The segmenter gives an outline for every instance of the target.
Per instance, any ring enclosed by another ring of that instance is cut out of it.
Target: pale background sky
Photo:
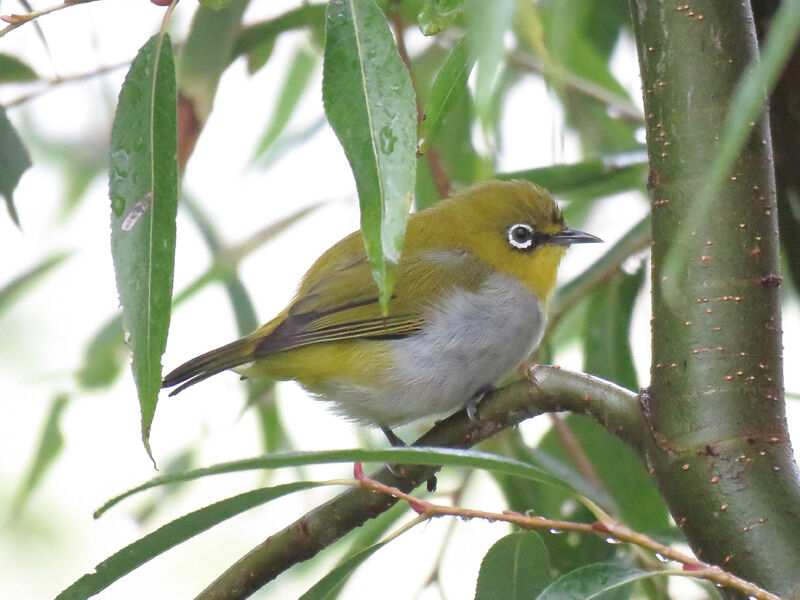
[[[1,318],[0,369],[0,515],[10,501],[33,451],[48,404],[56,393],[77,391],[62,423],[67,446],[17,524],[0,529],[0,598],[45,598],[52,597],[105,557],[159,525],[198,507],[265,483],[258,473],[204,478],[164,504],[156,520],[143,532],[131,517],[148,499],[136,496],[95,522],[90,515],[104,500],[155,475],[140,443],[138,402],[129,369],[113,387],[92,395],[77,390],[73,378],[90,337],[118,306],[109,248],[109,205],[106,179],[97,179],[67,226],[54,226],[63,193],[58,172],[33,148],[34,166],[23,178],[15,196],[23,231],[0,214],[0,286],[56,249],[74,250],[73,257]],[[235,241],[302,206],[324,200],[327,205],[245,260],[241,273],[263,322],[280,310],[290,298],[302,273],[323,250],[359,225],[352,173],[328,125],[266,172],[247,165],[270,117],[292,52],[304,35],[283,36],[267,66],[252,78],[240,59],[223,76],[213,112],[188,166],[183,186],[211,215],[224,240]],[[54,57],[51,64],[30,24],[0,39],[0,51],[22,56],[44,77],[85,72],[132,58],[147,38],[158,30],[163,10],[143,0],[117,0],[72,7],[40,20]],[[296,494],[233,519],[150,562],[96,597],[105,598],[190,598],[244,552],[332,494],[330,489]],[[243,388],[235,375],[222,373],[174,399],[161,398],[150,439],[155,457],[161,464],[187,444],[199,444],[201,466],[259,454],[259,437],[253,415],[241,416]],[[115,101],[125,68],[104,77],[66,85],[8,112],[11,119],[24,133],[31,122],[46,139],[80,140],[88,152],[102,150],[107,141]],[[579,161],[578,141],[563,130],[562,116],[541,81],[529,76],[504,105],[504,139],[499,170],[504,171]],[[355,576],[348,589],[361,598],[377,574],[398,574],[391,586],[381,585],[382,599],[409,598],[424,581],[449,522],[441,519],[412,530],[375,555]],[[213,285],[174,312],[164,364],[168,370],[186,359],[236,338],[235,324],[222,288]],[[297,447],[308,450],[358,446],[357,431],[290,383],[279,385],[280,405]],[[457,524],[446,558],[443,585],[448,598],[472,597],[478,564],[486,550],[508,528],[475,521]],[[600,200],[586,229],[613,243],[645,211],[645,203],[629,196]],[[178,291],[208,267],[208,252],[190,220],[179,211],[175,287]],[[643,291],[632,332],[641,382],[646,384],[649,361],[648,297]],[[633,43],[625,39],[615,53],[614,68],[639,104],[639,83]],[[504,501],[481,472],[462,505],[501,510]],[[288,129],[300,129],[321,115],[320,70]],[[259,597],[295,598],[318,578],[303,574],[282,578]],[[252,22],[297,6],[297,1],[254,1],[244,20]],[[563,282],[596,257],[595,247],[576,247],[561,268]],[[195,5],[186,0],[177,8],[172,27],[175,40],[182,40]],[[308,478],[350,477],[350,464],[308,468]],[[581,369],[581,354],[572,351],[557,358],[564,368]],[[795,306],[784,308],[785,331],[797,331],[798,314]],[[28,85],[0,89],[3,103],[33,89]],[[787,335],[787,365],[798,356],[798,343]],[[800,373],[787,372],[789,391],[800,391]],[[522,426],[531,438],[547,424],[543,420]],[[408,34],[411,51],[425,43],[421,35]],[[292,480],[294,472],[277,472],[270,483]],[[21,11],[17,4],[5,2],[0,13]],[[444,474],[439,489],[449,489],[456,481]],[[438,598],[436,590],[428,589],[419,598]],[[425,423],[404,431],[410,439]],[[789,414],[797,414],[795,402],[789,401]]]

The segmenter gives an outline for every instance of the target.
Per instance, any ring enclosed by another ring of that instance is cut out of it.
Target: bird
[[[559,265],[569,245],[603,241],[591,234],[567,227],[560,209],[547,190],[526,180],[492,180],[468,187],[409,217],[395,285],[384,315],[360,231],[347,235],[320,256],[302,278],[295,295],[283,311],[247,336],[188,360],[163,378],[162,388],[173,388],[170,397],[222,371],[233,370],[241,376],[296,381],[315,397],[330,401],[335,412],[359,425],[380,427],[394,446],[403,444],[391,428],[410,422],[463,409],[474,419],[477,404],[499,379],[519,365],[539,345],[544,331],[547,309],[554,290]]]

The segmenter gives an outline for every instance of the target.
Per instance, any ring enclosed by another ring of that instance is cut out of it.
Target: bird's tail
[[[242,365],[252,361],[257,340],[245,337],[196,357],[179,366],[164,377],[161,388],[167,388],[182,384],[170,392],[169,396],[173,396],[187,388],[208,378],[222,371]]]

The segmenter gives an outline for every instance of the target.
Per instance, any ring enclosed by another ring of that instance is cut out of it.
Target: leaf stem
[[[0,16],[0,20],[10,23],[0,31],[0,37],[28,22],[32,21],[42,16],[68,7],[73,5],[82,4],[95,1],[96,0],[68,0],[60,4],[23,14],[13,14]]]
[[[598,521],[592,524],[550,519],[539,516],[529,516],[513,511],[494,512],[437,504],[414,497],[396,488],[365,477],[355,482],[359,487],[388,495],[408,502],[412,509],[425,519],[443,516],[453,516],[465,519],[479,518],[492,522],[505,522],[516,525],[524,529],[543,529],[559,531],[572,531],[600,536],[610,542],[619,542],[632,544],[661,556],[665,559],[683,564],[683,570],[665,570],[660,572],[664,574],[685,576],[704,580],[736,590],[750,597],[760,600],[781,600],[777,596],[714,565],[708,564],[660,543],[615,521],[606,519],[603,523]]]

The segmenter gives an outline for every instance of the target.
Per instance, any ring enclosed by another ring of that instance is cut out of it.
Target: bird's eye
[[[518,249],[530,249],[534,244],[534,230],[530,225],[523,223],[519,223],[511,226],[508,230],[508,240],[511,245]]]

